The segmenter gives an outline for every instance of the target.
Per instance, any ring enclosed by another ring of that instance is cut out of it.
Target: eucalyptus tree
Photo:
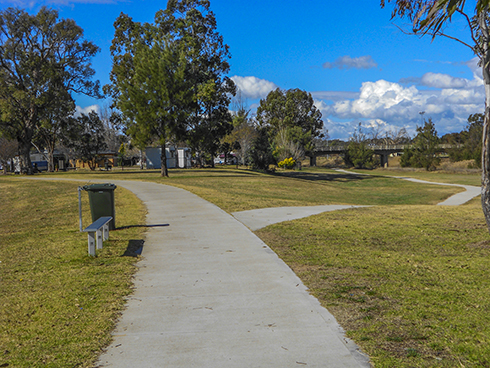
[[[75,109],[75,104],[72,98],[63,88],[58,91],[53,91],[51,99],[56,100],[56,104],[46,107],[40,115],[40,120],[33,139],[33,145],[45,148],[47,152],[48,172],[54,172],[54,152],[57,145],[64,135],[69,125],[76,122],[70,118]],[[38,146],[34,145],[34,141],[40,144]]]
[[[314,102],[311,94],[299,89],[292,89],[285,91],[278,89],[271,91],[265,99],[260,100],[260,105],[257,110],[257,119],[259,126],[267,130],[271,143],[277,145],[276,150],[287,149],[287,146],[294,147],[293,151],[299,152],[300,151],[307,152],[313,150],[314,142],[314,138],[323,136],[321,130],[323,126],[322,115],[320,111],[314,106]]]
[[[479,64],[482,69],[483,81],[485,89],[485,114],[482,139],[482,206],[488,228],[490,232],[490,0],[477,0],[469,5],[463,0],[380,0],[383,8],[387,2],[395,3],[391,19],[397,17],[409,19],[412,23],[412,32],[418,36],[446,37],[456,41],[471,49],[479,59]],[[461,39],[450,34],[449,24],[455,18],[461,19],[467,25],[467,39]]]
[[[73,150],[75,154],[75,158],[79,159],[88,164],[91,170],[95,170],[97,161],[100,156],[100,153],[107,149],[107,145],[105,141],[105,128],[104,124],[97,113],[92,110],[88,115],[82,114],[78,118],[69,117],[69,119],[73,120],[69,125],[65,133],[65,137],[64,141],[67,146]]]
[[[72,19],[58,19],[58,12],[43,6],[36,15],[31,15],[21,9],[10,8],[0,11],[0,129],[11,138],[18,140],[21,157],[21,167],[29,174],[32,170],[29,154],[32,142],[41,121],[46,118],[45,112],[53,113],[59,101],[52,97],[60,93],[68,97],[72,92],[85,94],[95,97],[101,97],[98,82],[93,82],[92,78],[95,72],[91,67],[90,60],[100,50],[95,44],[83,39],[83,31]]]

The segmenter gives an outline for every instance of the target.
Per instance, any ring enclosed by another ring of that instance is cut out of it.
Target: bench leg
[[[102,230],[99,229],[96,233],[97,238],[96,242],[97,246],[97,249],[102,249],[103,247],[103,237]]]
[[[89,232],[88,235],[88,253],[90,256],[94,256],[96,255],[95,246],[95,233],[93,232]]]
[[[103,226],[103,240],[108,240],[109,238],[109,224],[107,224]]]

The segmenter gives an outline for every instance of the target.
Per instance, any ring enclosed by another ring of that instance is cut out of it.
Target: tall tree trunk
[[[48,172],[54,172],[54,148],[55,150],[54,144],[48,146]]]
[[[31,146],[30,142],[23,142],[19,141],[20,146],[20,159],[21,173],[25,173],[29,175],[33,174],[32,161],[31,163],[30,154],[30,150]]]
[[[490,83],[484,77],[485,83],[486,95],[487,95],[486,99],[484,121],[482,139],[482,172],[481,199],[482,207],[488,230],[490,231],[490,126],[490,105],[489,101],[490,95]],[[488,72],[483,74],[488,74]]]
[[[482,46],[483,48],[483,52],[481,61],[483,78],[485,90],[485,111],[482,138],[482,173],[481,198],[482,208],[489,232],[490,232],[490,125],[490,64],[490,52],[488,42],[490,38],[485,19],[487,13],[483,11],[479,18],[480,27],[482,32],[483,40]]]
[[[167,159],[166,154],[166,147],[165,140],[161,145],[161,177],[168,177]]]

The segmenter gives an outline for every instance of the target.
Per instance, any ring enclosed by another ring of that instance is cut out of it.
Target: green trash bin
[[[98,218],[106,216],[110,216],[114,219],[109,223],[109,229],[114,231],[115,227],[115,210],[114,191],[117,187],[116,185],[108,183],[103,184],[97,184],[87,185],[81,188],[88,192],[91,212],[93,222],[97,220]]]

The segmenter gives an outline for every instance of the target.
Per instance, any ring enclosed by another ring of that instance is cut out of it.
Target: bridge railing
[[[411,144],[374,145],[368,145],[368,149],[369,148],[375,151],[398,151],[398,152],[402,151],[406,148],[410,148],[414,146]],[[335,145],[331,146],[325,145],[319,145],[315,147],[314,151],[319,152],[317,151],[326,152],[342,152],[347,150],[348,144],[344,145]],[[457,144],[439,144],[438,147],[439,150],[443,150],[455,148],[459,148],[463,145]]]

